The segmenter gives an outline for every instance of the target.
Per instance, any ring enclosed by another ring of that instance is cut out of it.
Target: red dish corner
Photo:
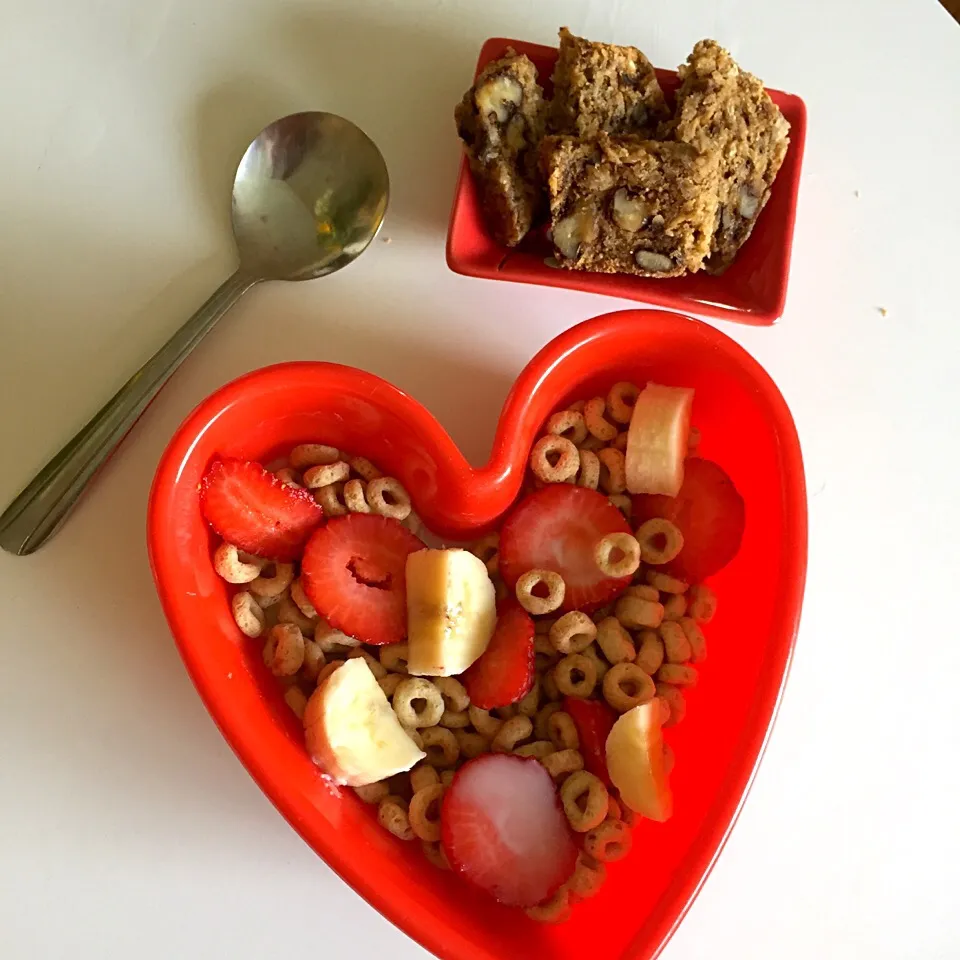
[[[791,126],[791,144],[767,204],[752,235],[733,264],[722,276],[714,277],[703,272],[663,280],[630,276],[566,270],[544,263],[553,253],[541,230],[533,232],[513,250],[497,245],[485,228],[476,187],[464,157],[461,163],[448,230],[446,253],[450,270],[468,276],[569,288],[758,325],[771,325],[781,316],[786,299],[791,252],[806,131],[806,107],[801,97],[771,89],[767,91]],[[556,48],[502,38],[487,39],[479,55],[476,73],[511,46],[530,57],[537,68],[541,84],[550,92],[550,79],[557,56]],[[665,93],[670,97],[678,86],[677,71],[656,70]]]
[[[488,465],[472,469],[435,418],[411,397],[368,373],[335,364],[308,362],[282,364],[252,372],[218,390],[191,413],[169,443],[156,472],[148,509],[148,547],[157,590],[184,663],[213,720],[255,780],[303,839],[381,913],[442,960],[582,960],[649,960],[658,954],[698,893],[739,813],[770,731],[788,671],[800,614],[806,566],[807,524],[804,474],[797,434],[785,401],[761,367],[737,344],[707,324],[659,311],[631,310],[601,316],[570,329],[546,346],[523,370],[505,402]],[[368,456],[402,481],[428,526],[462,539],[496,521],[518,492],[531,442],[547,414],[562,404],[622,378],[695,387],[693,420],[703,433],[701,450],[733,476],[747,505],[747,524],[740,553],[714,580],[721,608],[709,627],[710,653],[684,723],[666,733],[678,761],[672,779],[676,812],[668,823],[639,822],[631,856],[609,867],[609,879],[597,898],[578,905],[570,921],[558,927],[541,927],[516,910],[504,908],[428,863],[416,845],[402,843],[378,826],[374,810],[323,777],[304,752],[302,728],[261,661],[260,645],[241,636],[231,616],[227,588],[211,567],[211,536],[200,514],[197,485],[214,455],[266,460],[300,441],[322,440]]]

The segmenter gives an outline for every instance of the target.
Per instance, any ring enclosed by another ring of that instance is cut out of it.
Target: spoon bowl
[[[389,197],[389,179],[384,159],[373,141],[350,121],[329,113],[308,112],[289,115],[267,126],[246,149],[236,174],[232,199],[233,226],[240,262],[237,270],[36,476],[0,516],[0,548],[19,555],[32,553],[57,531],[93,477],[172,374],[235,301],[252,286],[263,280],[304,280],[325,276],[347,265],[366,249],[382,225]]]

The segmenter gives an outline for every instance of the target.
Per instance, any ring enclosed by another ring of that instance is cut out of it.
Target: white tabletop
[[[677,0],[671,3],[400,0],[363,3],[283,0],[32,0],[0,0],[0,115],[4,124],[0,204],[0,504],[6,502],[233,268],[227,201],[234,165],[247,142],[268,120],[300,109],[325,108],[353,118],[381,145],[395,190],[383,237],[352,267],[324,281],[254,289],[195,353],[140,422],[58,538],[30,559],[0,555],[0,949],[3,958],[205,958],[427,956],[333,875],[268,803],[214,728],[181,665],[154,593],[144,542],[145,501],[156,460],[177,424],[202,397],[238,373],[281,359],[322,358],[366,367],[425,401],[475,461],[485,457],[501,399],[523,362],[565,326],[625,304],[585,294],[466,279],[446,270],[443,239],[459,155],[450,117],[486,36],[502,35],[549,43],[561,23],[593,38],[638,44],[657,65],[677,65],[699,37],[714,36],[771,85],[803,96],[810,118],[787,312],[772,330],[718,323],[766,366],[791,404],[803,443],[810,495],[810,570],[801,632],[786,697],[765,761],[730,842],[664,958],[935,960],[960,956],[960,764],[960,648],[954,616],[960,571],[957,435],[960,418],[960,261],[960,29],[934,0]]]

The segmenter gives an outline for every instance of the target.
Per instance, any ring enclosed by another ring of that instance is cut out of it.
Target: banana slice
[[[408,669],[411,674],[427,676],[448,676],[460,674],[485,652],[493,633],[496,621],[495,590],[484,564],[479,558],[462,549],[427,549],[408,555],[406,563],[406,576],[408,631]]]
[[[662,494],[673,497],[677,495],[683,482],[683,465],[686,454],[694,390],[648,383],[637,399],[630,421],[625,456],[626,486],[631,494]]]
[[[358,786],[374,783],[411,768],[425,756],[403,728],[372,672],[363,658],[347,659],[311,695],[303,716],[307,749],[315,763],[339,784]]]
[[[672,813],[672,797],[664,763],[664,751],[661,733],[661,706],[658,698],[635,707],[618,718],[608,737],[605,746],[607,767],[610,778],[624,803],[637,813],[659,822],[667,821]]]

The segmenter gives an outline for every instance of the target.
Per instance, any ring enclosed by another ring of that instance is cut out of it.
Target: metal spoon
[[[155,354],[36,476],[0,517],[0,548],[22,556],[33,552],[57,531],[89,482],[176,369],[229,308],[248,289],[262,280],[304,280],[329,275],[352,261],[370,244],[381,226],[388,200],[389,181],[384,159],[375,144],[357,127],[341,117],[319,111],[290,115],[267,126],[247,148],[236,174],[232,199],[233,229],[240,257],[239,268],[159,351]]]

